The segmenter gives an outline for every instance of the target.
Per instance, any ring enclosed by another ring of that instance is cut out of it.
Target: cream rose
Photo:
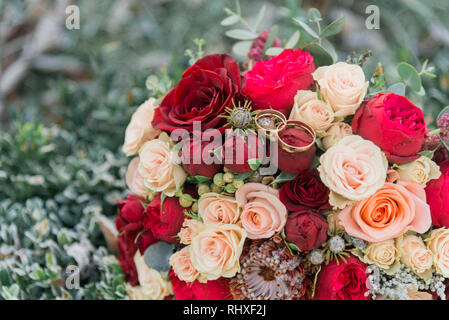
[[[330,190],[329,200],[330,204],[337,208],[341,209],[355,201],[365,199],[373,194],[384,185],[386,174],[388,167],[388,162],[385,156],[379,148],[372,142],[364,139],[357,135],[351,135],[343,138],[336,144],[327,150],[320,158],[320,165],[318,169],[322,181]]]
[[[353,134],[351,126],[349,124],[342,122],[336,122],[332,124],[331,124],[329,128],[327,130],[322,139],[322,143],[323,147],[327,150],[328,149],[334,145],[339,141],[346,136],[351,135]]]
[[[180,165],[175,162],[176,157],[172,149],[172,142],[166,133],[162,133],[158,139],[154,139],[145,143],[141,148],[139,152],[140,161],[139,163],[138,170],[144,179],[143,182],[145,187],[155,192],[161,192],[169,196],[173,196],[176,190],[183,185],[187,177],[187,175]]]
[[[348,64],[343,62],[339,62],[334,65],[319,67],[313,74],[314,79],[318,82],[322,95],[329,103],[335,112],[334,116],[338,119],[341,119],[347,116],[355,114],[366,94],[369,82],[365,81],[365,76],[361,67],[355,64]]]
[[[283,203],[279,200],[279,191],[260,183],[246,183],[236,191],[235,196],[237,201],[243,208],[240,218],[242,227],[248,232],[248,239],[259,239],[268,238],[281,231],[286,224],[287,216],[287,210]]]
[[[399,266],[398,261],[399,255],[395,245],[395,241],[392,239],[381,242],[373,243],[369,244],[365,250],[363,259],[365,263],[373,264],[383,269],[388,270],[395,266]]]
[[[433,259],[431,251],[427,249],[423,241],[420,237],[413,235],[406,235],[396,239],[396,245],[399,252],[401,262],[419,276],[424,277],[430,272],[431,274],[432,263],[433,265]]]
[[[194,267],[206,280],[215,280],[221,277],[229,278],[234,277],[236,273],[240,271],[239,259],[241,254],[246,237],[246,231],[238,226],[233,224],[204,224],[199,228],[198,232],[192,241],[189,247],[191,260]]]
[[[180,238],[180,243],[188,245],[189,244],[190,244],[192,239],[196,234],[199,228],[203,223],[197,220],[193,219],[185,219],[183,223],[182,227],[178,233],[178,237]]]
[[[150,192],[145,188],[144,184],[144,180],[143,176],[139,173],[138,168],[140,160],[139,157],[135,157],[129,164],[126,174],[126,183],[129,189],[132,193],[141,197],[145,198],[150,196]]]
[[[206,193],[201,196],[198,203],[198,212],[199,216],[203,219],[204,223],[210,223],[233,224],[238,221],[240,212],[239,206],[235,198],[215,193]]]
[[[427,182],[433,179],[437,179],[440,177],[441,173],[438,165],[430,159],[423,156],[411,162],[400,165],[396,169],[399,175],[399,180],[409,182],[413,182],[421,185],[424,187],[426,186]]]
[[[299,90],[296,95],[294,101],[294,105],[290,114],[289,120],[293,120],[305,122],[313,128],[318,134],[322,134],[332,123],[334,118],[333,111],[330,105],[326,102],[319,99],[317,93],[309,90]]]
[[[179,251],[178,251],[171,256],[169,261],[171,266],[172,266],[175,273],[179,279],[188,282],[192,282],[197,279],[199,275],[198,271],[193,267],[190,257],[190,252],[189,247],[185,247]]]
[[[432,294],[428,293],[429,292],[420,291],[415,287],[414,287],[410,289],[409,288],[407,294],[409,298],[409,300],[433,300]]]
[[[148,267],[144,260],[144,257],[140,253],[138,249],[134,257],[134,261],[136,266],[138,276],[138,280],[140,285],[141,295],[144,299],[157,300],[162,300],[167,296],[173,294],[173,291],[171,283],[168,279],[168,274],[163,274],[152,268]]]
[[[127,127],[125,133],[125,139],[124,144],[122,148],[123,152],[128,156],[135,155],[139,150],[142,144],[146,141],[154,139],[161,131],[155,129],[150,125],[153,119],[155,106],[155,98],[150,98],[142,104],[138,108],[132,116],[130,122]]]
[[[446,278],[449,278],[449,229],[444,228],[440,228],[431,231],[429,239],[426,239],[428,249],[432,252],[433,258],[433,263],[437,272]]]

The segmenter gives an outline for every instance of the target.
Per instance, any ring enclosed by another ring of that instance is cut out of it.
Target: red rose
[[[189,132],[193,132],[193,121],[201,121],[201,128],[203,131],[210,128],[221,128],[226,119],[218,116],[225,112],[225,107],[231,106],[234,96],[239,93],[241,84],[239,67],[236,61],[231,57],[225,54],[215,54],[205,56],[184,72],[180,81],[176,87],[169,92],[155,111],[152,126],[157,129],[172,131],[176,129],[184,129]]]
[[[438,227],[449,227],[449,160],[440,163],[441,176],[437,179],[430,180],[427,184],[425,190],[426,192],[427,202],[430,206],[432,218],[432,224]]]
[[[350,258],[346,258],[347,264],[340,260],[338,265],[334,259],[327,265],[323,265],[317,279],[315,299],[318,300],[369,300],[370,296],[364,296],[368,289],[366,285],[367,280],[366,265],[353,256],[348,257]]]
[[[324,216],[316,212],[309,209],[303,209],[291,214],[288,216],[285,228],[285,233],[287,241],[293,243],[301,250],[312,250],[318,248],[327,238],[328,225]]]
[[[201,139],[193,139],[183,140],[183,149],[188,147],[188,152],[181,152],[181,159],[182,165],[186,172],[191,176],[202,176],[212,178],[216,173],[221,172],[223,168],[223,164],[216,164],[222,161],[221,160],[217,161],[216,157],[214,155],[214,147],[212,142],[201,141]],[[215,157],[208,159],[212,162],[205,163],[204,158],[207,153]]]
[[[233,135],[226,137],[223,147],[223,152],[224,164],[226,168],[235,173],[243,173],[253,171],[248,163],[248,159],[259,159],[263,162],[264,152],[265,150],[262,142],[258,136],[253,134],[248,134],[243,136],[237,135]]]
[[[365,101],[355,115],[352,121],[353,132],[360,135],[364,138],[370,140],[380,147],[387,157],[390,162],[400,164],[412,161],[420,157],[417,153],[420,151],[425,139],[426,126],[424,120],[423,112],[406,98],[402,96],[392,93],[380,93],[368,101]]]
[[[128,194],[127,199],[118,201],[118,214],[116,218],[116,227],[119,232],[126,230],[127,231],[131,231],[140,230],[143,228],[144,208],[143,204],[145,203],[145,200],[135,195]]]
[[[232,300],[232,296],[229,287],[229,279],[221,278],[214,280],[210,280],[205,283],[201,283],[197,281],[190,283],[180,280],[172,270],[170,272],[170,278],[172,285],[174,294],[177,300]]]
[[[278,165],[279,169],[288,173],[295,174],[300,173],[309,168],[312,164],[315,158],[316,148],[315,144],[307,150],[302,152],[289,152],[281,148],[281,146],[279,143],[278,154]],[[310,144],[312,140],[308,133],[305,132],[300,129],[292,127],[293,128],[287,128],[280,133],[279,132],[279,137],[286,143],[292,146],[299,147],[303,147]]]
[[[178,244],[179,242],[177,235],[181,228],[185,217],[184,211],[185,209],[179,203],[177,197],[169,197],[165,198],[162,204],[162,210],[161,207],[161,198],[159,194],[157,194],[147,207],[146,212],[144,225],[145,229],[151,230],[156,239],[162,240],[174,244]]]
[[[276,110],[278,110],[288,116],[294,103],[294,97],[298,90],[302,90],[309,89],[313,81],[312,73],[316,70],[313,62],[313,58],[308,52],[304,52],[300,49],[286,49],[281,54],[266,61],[258,61],[251,70],[245,73],[245,85],[243,89],[243,93],[251,98],[255,105],[255,109],[266,109],[271,107]]]
[[[296,177],[296,178],[285,183],[280,190],[280,199],[281,201],[289,211],[297,211],[305,208],[322,209],[327,209],[331,207],[328,202],[329,190],[321,181],[317,170],[313,169],[304,172]]]

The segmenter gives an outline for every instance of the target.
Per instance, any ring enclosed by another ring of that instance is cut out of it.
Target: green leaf
[[[416,69],[411,65],[405,62],[400,62],[397,67],[397,71],[402,81],[408,85],[413,91],[418,92],[421,90],[422,85],[420,76]]]
[[[233,179],[235,180],[244,180],[251,176],[254,173],[250,171],[251,172],[247,172],[239,174]]]
[[[271,47],[278,32],[279,28],[277,25],[274,25],[271,29],[271,31],[267,39],[267,40],[264,45],[264,52],[266,52],[268,48],[270,48]]]
[[[258,35],[257,34],[247,30],[241,29],[234,29],[226,32],[225,35],[231,38],[241,40],[252,40],[256,39]]]
[[[318,22],[322,20],[321,14],[319,10],[315,8],[310,8],[308,11],[307,16],[308,20],[312,23],[314,23]]]
[[[267,55],[272,56],[276,56],[280,54],[284,49],[285,48],[277,47],[271,47],[273,48],[269,48],[265,53]]]
[[[265,15],[266,9],[266,5],[263,5],[258,14],[255,26],[254,25],[254,30],[257,30]]]
[[[316,43],[311,43],[303,48],[303,50],[309,52],[313,57],[315,66],[319,67],[320,66],[325,66],[333,64],[334,61],[332,57],[323,47]]]
[[[399,82],[399,83],[394,84],[390,86],[387,90],[387,91],[395,93],[401,95],[405,95],[405,85],[403,83]]]
[[[234,24],[238,22],[239,21],[239,17],[236,15],[231,15],[221,21],[221,25],[224,26],[229,26]]]
[[[233,45],[232,50],[235,54],[243,57],[247,57],[248,54],[252,43],[252,41],[241,41],[237,42]]]
[[[159,241],[151,245],[145,250],[144,255],[144,260],[147,265],[151,268],[161,272],[165,272],[170,269],[170,265],[169,260],[173,252],[173,245],[163,241]]]
[[[314,38],[317,39],[319,38],[318,34],[309,26],[307,24],[300,20],[295,18],[293,18],[293,21],[297,24],[308,34]]]
[[[302,251],[296,246],[296,245],[292,243],[288,243],[288,247],[289,246],[291,250],[298,252]]]
[[[161,213],[163,210],[163,204],[164,200],[168,197],[167,196],[165,193],[162,193],[160,197],[161,197],[160,210]]]
[[[188,177],[188,182],[195,183],[204,183],[209,182],[213,179],[203,176],[198,175],[193,177]]]
[[[298,175],[296,174],[292,174],[285,172],[281,172],[278,176],[271,184],[281,183],[289,181],[293,179]]]
[[[322,39],[321,45],[328,53],[332,58],[334,62],[337,61],[338,61],[338,55],[333,45],[330,41],[326,39]]]
[[[254,159],[248,159],[248,163],[250,167],[252,170],[256,170],[260,167],[261,163],[261,160],[257,158],[252,158]]]
[[[290,37],[285,46],[286,49],[290,49],[294,48],[294,47],[298,42],[300,38],[300,33],[299,31],[295,31],[291,37]]]
[[[320,36],[322,38],[326,38],[333,35],[337,34],[343,30],[345,22],[345,18],[344,16],[334,21],[321,31]]]

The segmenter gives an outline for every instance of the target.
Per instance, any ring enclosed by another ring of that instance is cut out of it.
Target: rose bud
[[[364,138],[370,140],[380,147],[385,154],[390,163],[400,164],[412,161],[420,157],[419,152],[424,142],[426,127],[422,110],[415,106],[406,97],[392,93],[379,93],[368,101],[365,101],[355,115],[352,121],[352,128],[354,133],[358,134]]]
[[[309,149],[304,151],[290,152],[286,151],[281,145],[283,143],[279,143],[278,148],[278,166],[280,170],[292,174],[297,174],[309,168],[313,163],[316,151],[316,147],[314,143]],[[288,127],[279,131],[279,139],[291,146],[298,147],[304,147],[310,145],[313,140],[307,132],[295,127]]]
[[[226,169],[234,173],[243,173],[253,171],[249,165],[248,160],[253,159],[258,159],[262,162],[264,155],[265,148],[263,142],[257,135],[251,134],[246,134],[244,135],[229,135],[224,142],[223,149],[224,165]]]
[[[370,296],[365,294],[368,290],[366,285],[368,276],[366,272],[367,265],[362,262],[357,258],[351,255],[345,262],[340,259],[338,262],[333,260],[328,264],[323,266],[321,271],[318,276],[314,300],[369,300]]]
[[[245,86],[242,93],[251,98],[255,105],[255,109],[263,109],[272,108],[279,111],[288,116],[294,104],[294,98],[298,90],[305,90],[309,89],[313,81],[312,73],[316,70],[311,54],[300,49],[285,49],[282,53],[266,61],[260,61],[256,63],[252,69],[245,73]]]
[[[352,129],[350,125],[344,122],[335,122],[329,127],[324,136],[322,139],[322,143],[323,147],[327,150],[339,141],[346,136],[351,135],[352,135]]]
[[[312,250],[320,247],[322,243],[326,241],[327,237],[328,224],[324,216],[316,212],[309,209],[304,209],[289,215],[286,223],[285,230],[286,240],[296,245],[301,250]]]
[[[184,169],[190,176],[202,176],[206,177],[211,178],[218,172],[222,171],[223,167],[220,160],[214,153],[214,145],[210,142],[201,141],[200,139],[189,139],[187,140],[183,140],[183,144],[181,152],[181,162]]]
[[[426,193],[427,201],[430,207],[432,219],[432,224],[438,227],[445,227],[449,228],[449,205],[448,207],[449,199],[449,159],[440,164],[441,175],[438,179],[430,180],[427,184],[425,189]]]
[[[329,193],[329,189],[321,182],[318,171],[315,169],[306,171],[299,175],[295,178],[285,183],[280,190],[280,199],[289,211],[295,211],[307,208],[318,209],[330,209],[331,207],[328,203]]]

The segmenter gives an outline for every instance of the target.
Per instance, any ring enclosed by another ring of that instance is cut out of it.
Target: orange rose
[[[426,201],[426,196],[423,188],[417,184],[401,182],[399,184],[387,183],[368,198],[358,202],[353,206],[347,207],[340,212],[338,216],[339,221],[349,235],[371,242],[378,242],[395,238],[400,236],[410,230],[420,233],[424,233],[431,227],[431,220],[430,209]]]
[[[174,271],[179,279],[188,282],[192,282],[198,278],[199,274],[197,270],[193,266],[190,257],[190,251],[189,247],[184,247],[183,249],[173,254],[170,258],[170,264],[173,268]]]

